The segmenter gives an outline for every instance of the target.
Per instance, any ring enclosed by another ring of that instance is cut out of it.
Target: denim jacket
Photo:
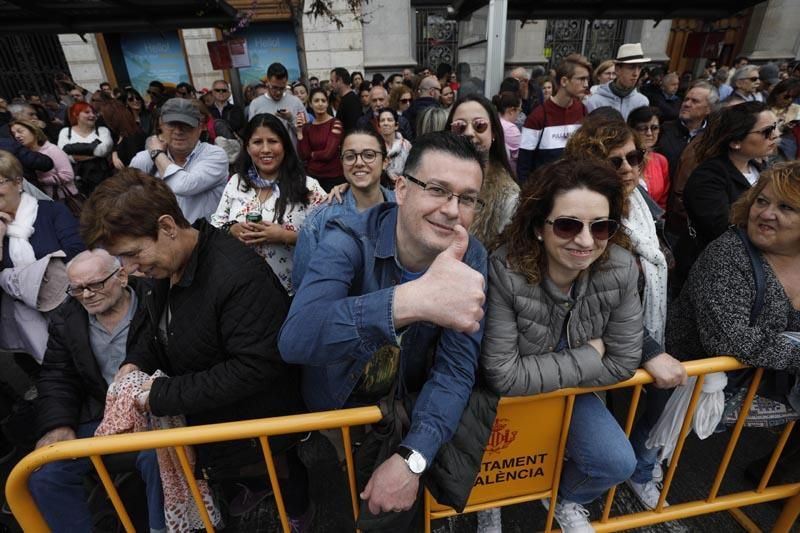
[[[464,334],[425,322],[415,323],[405,328],[400,339],[393,323],[393,306],[394,288],[401,281],[402,269],[396,257],[395,233],[398,207],[393,203],[383,203],[363,213],[331,220],[295,296],[287,319],[280,332],[279,349],[285,361],[304,365],[302,392],[308,408],[313,411],[335,409],[356,404],[350,397],[371,357],[384,345],[400,346],[400,382],[402,391],[420,391],[412,414],[411,427],[402,444],[420,452],[430,464],[441,445],[449,440],[458,424],[474,383],[484,326],[475,334]],[[487,278],[487,253],[477,239],[471,238],[463,261]],[[433,351],[435,355],[431,361],[428,355]]]
[[[334,202],[319,205],[307,216],[304,223],[300,229],[294,251],[292,270],[292,287],[299,287],[307,269],[313,252],[321,241],[328,221],[345,215],[358,213],[355,197],[352,192],[352,187],[343,194],[341,203]],[[393,202],[395,198],[393,191],[381,186],[381,191],[385,201]]]

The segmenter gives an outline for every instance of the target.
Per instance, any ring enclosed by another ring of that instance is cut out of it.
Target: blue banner
[[[265,77],[267,68],[271,63],[278,62],[284,65],[288,71],[290,81],[297,80],[300,76],[296,37],[291,23],[256,23],[236,32],[233,37],[244,37],[247,41],[247,47],[251,66],[247,68],[240,68],[239,73],[242,84],[246,85]]]
[[[157,80],[163,83],[176,84],[182,82],[189,82],[189,76],[182,46],[177,32],[125,33],[120,36],[120,43],[131,84],[139,93],[144,95],[151,81]]]

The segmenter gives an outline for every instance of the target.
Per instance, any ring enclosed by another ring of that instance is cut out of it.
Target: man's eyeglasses
[[[572,239],[582,232],[585,224],[584,221],[575,218],[567,217],[558,217],[553,220],[545,220],[545,222],[553,226],[553,231],[556,236],[563,239]],[[588,222],[591,235],[596,240],[607,240],[611,238],[619,228],[619,223],[611,219],[601,219]]]
[[[479,118],[471,120],[471,124],[474,131],[479,134],[484,133],[488,129],[490,124],[487,119]],[[463,135],[465,132],[469,124],[467,121],[459,119],[460,120],[454,120],[451,124],[451,132],[457,135]]]
[[[614,168],[618,170],[622,167],[623,161],[627,161],[628,164],[632,167],[638,167],[643,162],[644,158],[644,150],[634,150],[624,155],[624,158],[619,156],[609,157],[608,160],[614,167]]]
[[[660,125],[656,124],[652,125],[640,125],[635,127],[635,130],[640,133],[644,134],[648,132],[657,133],[660,131]]]
[[[361,157],[364,164],[371,164],[376,161],[377,157],[381,152],[369,149],[367,149],[360,152],[349,150],[342,153],[341,158],[342,162],[347,165],[350,166],[355,164],[358,157]]]
[[[757,76],[753,76],[755,77],[742,78],[748,80],[752,82],[755,82],[759,80],[759,77]]]
[[[66,293],[71,296],[75,297],[80,296],[87,290],[93,293],[101,291],[104,287],[105,282],[106,282],[114,276],[120,271],[119,267],[110,274],[107,277],[100,281],[90,283],[82,287],[71,287],[71,286],[66,289]]]
[[[443,203],[448,202],[454,197],[457,198],[459,206],[469,210],[478,211],[484,206],[484,201],[474,194],[456,194],[442,186],[421,181],[406,173],[402,175],[411,182],[422,188],[429,197],[439,200]]]
[[[776,123],[759,130],[754,130],[747,133],[758,133],[762,135],[766,139],[770,139],[773,135],[775,131],[779,128],[779,125]]]
[[[217,93],[227,93],[229,89],[225,88],[216,88],[212,90]]]

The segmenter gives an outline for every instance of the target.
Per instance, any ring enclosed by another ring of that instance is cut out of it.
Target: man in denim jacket
[[[395,190],[397,204],[383,203],[363,213],[330,221],[300,286],[280,335],[279,349],[286,362],[304,364],[303,394],[309,410],[324,410],[375,403],[388,394],[399,373],[399,393],[419,391],[409,430],[396,452],[375,470],[361,495],[373,514],[410,509],[417,498],[420,474],[429,467],[441,445],[452,438],[474,383],[483,330],[487,253],[481,244],[465,232],[482,203],[478,198],[483,178],[481,158],[471,143],[446,131],[421,136],[415,143]]]

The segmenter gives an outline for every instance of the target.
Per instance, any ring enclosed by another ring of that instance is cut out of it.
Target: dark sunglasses
[[[479,134],[484,133],[488,129],[490,124],[487,119],[477,118],[472,120],[471,124],[474,131]],[[452,122],[450,128],[452,133],[459,135],[463,135],[468,127],[469,123],[460,119]]]
[[[221,88],[223,89],[217,88],[216,88],[212,91],[219,93],[224,93],[228,92],[228,89],[226,88]]]
[[[770,139],[778,128],[780,126],[776,123],[759,130],[753,130],[748,133],[758,133],[762,135],[766,139]]]
[[[137,97],[133,96],[128,96],[127,99],[128,102],[131,102],[139,100]]]
[[[553,226],[553,231],[556,236],[563,239],[572,239],[583,231],[585,223],[581,220],[568,217],[559,217],[553,220],[545,220],[545,222]],[[619,228],[619,223],[611,219],[603,219],[589,222],[590,233],[595,240],[607,240],[611,238]]]
[[[746,79],[752,82],[755,82],[759,80],[759,77],[757,76],[753,77],[749,77],[747,78],[743,78]]]
[[[622,167],[623,161],[627,161],[630,166],[634,168],[640,166],[644,159],[644,151],[640,150],[634,150],[625,154],[624,158],[619,156],[609,157],[608,160],[614,167],[614,168],[618,170]]]
[[[410,98],[402,98],[404,99],[400,99],[399,102],[404,103],[409,103],[413,100]]]

